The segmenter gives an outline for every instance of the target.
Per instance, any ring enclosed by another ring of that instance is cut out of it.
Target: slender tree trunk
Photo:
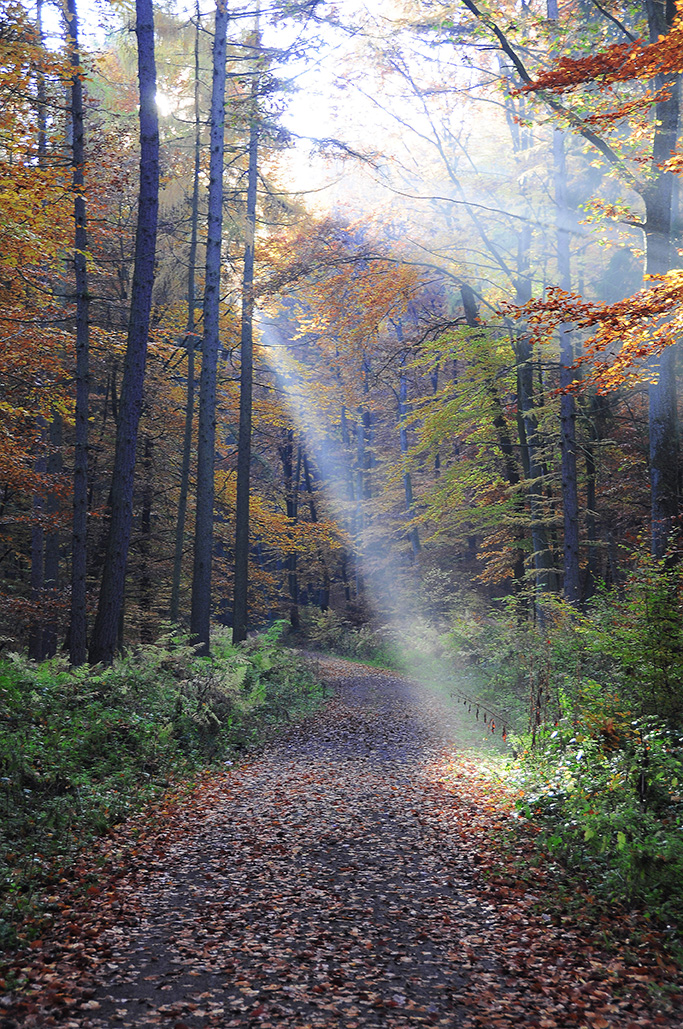
[[[37,148],[39,165],[43,165],[47,154],[47,92],[45,76],[43,69],[39,68],[37,76],[37,88],[38,140]],[[44,44],[44,40],[42,20],[42,15],[44,0],[36,0],[36,19],[38,35],[41,48]],[[75,43],[78,43],[77,34]],[[70,35],[67,28],[67,35]]]
[[[363,502],[366,494],[365,477],[366,458],[365,453],[365,434],[363,422],[363,410],[359,407],[356,425],[356,478],[355,547],[354,561],[356,598],[360,598],[363,591],[363,578],[365,513]]]
[[[516,487],[521,480],[513,442],[495,380],[492,375],[488,380],[486,386],[494,411],[493,424],[496,430],[497,443],[502,456],[506,479],[511,487]],[[471,329],[482,325],[474,292],[468,284],[462,283],[461,294],[466,323]],[[515,555],[513,573],[516,585],[521,587],[524,577],[524,553],[520,544]],[[519,529],[514,535],[520,543]],[[519,516],[523,512],[517,512]]]
[[[595,583],[598,573],[598,556],[596,518],[596,472],[595,451],[593,438],[585,445],[586,491],[586,529],[588,548],[587,578],[584,595],[587,600],[594,594]]]
[[[47,612],[40,631],[40,643],[35,642],[35,656],[40,659],[54,655],[56,648],[56,629],[53,611],[57,598],[59,560],[59,533],[55,526],[59,505],[53,490],[49,490],[46,502],[40,506],[47,517],[47,529],[37,526],[39,535],[32,547],[33,559],[45,561],[40,574],[36,575],[32,585],[40,588],[47,602]],[[54,480],[61,471],[62,417],[57,410],[53,409],[50,424],[42,433],[48,456],[44,462],[44,469]],[[37,152],[39,166],[45,166],[47,156],[47,92],[45,76],[41,67],[37,74],[38,126],[38,139]],[[36,0],[36,19],[40,44],[44,42],[42,19],[44,0]]]
[[[253,365],[253,309],[254,248],[256,215],[259,125],[257,103],[260,77],[254,68],[252,83],[248,161],[246,235],[242,289],[241,354],[240,373],[240,410],[237,473],[233,631],[233,643],[246,640],[248,625],[249,510]],[[258,31],[255,35],[255,54],[259,54],[260,38]]]
[[[59,510],[59,502],[53,489],[49,491],[47,500],[46,511],[48,519],[48,528],[45,534],[44,563],[44,587],[50,610],[46,620],[43,643],[43,657],[50,657],[55,654],[57,646],[57,630],[54,611],[59,589],[59,574],[60,542],[59,531],[55,524]],[[53,411],[49,434],[49,450],[47,462],[47,472],[52,481],[56,480],[62,471],[63,422],[60,412]]]
[[[298,448],[297,467],[295,476],[293,459],[294,453],[294,436],[293,429],[285,430],[284,440],[279,449],[283,472],[287,518],[295,525],[298,517],[298,495],[301,461],[301,447]],[[288,587],[290,599],[290,623],[292,630],[297,630],[300,625],[298,602],[299,591],[297,569],[297,552],[293,550],[287,555],[286,564],[288,575]]]
[[[413,520],[415,516],[414,500],[410,473],[406,467],[408,456],[408,435],[406,421],[408,413],[408,387],[406,371],[406,359],[404,351],[400,359],[398,409],[399,439],[401,458],[404,465],[403,478],[406,516],[409,520]],[[421,549],[418,530],[413,524],[408,530],[408,536],[411,546],[412,560],[416,560]],[[404,342],[403,324],[399,320],[395,325],[395,329],[399,343],[402,347]]]
[[[537,597],[552,590],[554,583],[554,569],[545,522],[545,508],[542,489],[543,469],[540,453],[540,441],[535,410],[533,377],[534,365],[533,347],[523,330],[516,335],[515,348],[517,369],[518,421],[523,451],[523,465],[528,485],[527,494],[529,499],[535,583]],[[531,299],[531,282],[529,268],[530,229],[525,227],[520,234],[518,262],[519,273],[516,291],[516,302],[522,306]]]
[[[152,0],[136,0],[136,31],[138,43],[138,71],[140,91],[140,135],[141,147],[139,196],[133,281],[126,353],[119,407],[112,486],[112,502],[107,545],[97,613],[90,648],[90,662],[111,663],[114,657],[125,586],[125,576],[132,523],[134,478],[139,419],[141,411],[154,277],[158,212],[159,150],[153,10]]]
[[[44,554],[45,536],[43,524],[43,516],[45,504],[42,483],[34,494],[32,503],[33,511],[31,534],[31,593],[34,609],[28,647],[29,657],[38,662],[43,659],[43,626]],[[37,143],[38,166],[44,166],[47,151],[46,88],[45,77],[42,69],[39,65],[36,76],[37,112],[38,124]],[[37,443],[38,453],[34,467],[38,475],[44,475],[47,469],[45,450],[47,442],[47,424],[41,416],[37,422],[40,429],[40,438]],[[44,41],[42,26],[42,14],[43,0],[37,0],[36,15],[38,37],[42,48]]]
[[[191,611],[191,634],[201,654],[208,654],[210,649],[211,586],[213,540],[216,413],[216,389],[218,360],[223,204],[223,179],[225,112],[227,5],[221,0],[217,0],[213,54],[208,215],[202,356],[200,380],[197,467],[197,490]]]
[[[403,358],[399,386],[399,426],[400,448],[403,462],[407,462],[409,449],[408,444],[408,435],[406,421],[408,410],[407,377],[405,373],[405,358]],[[415,518],[415,508],[411,476],[409,471],[405,468],[403,476],[406,516],[411,520]],[[417,559],[421,549],[418,529],[416,525],[410,525],[408,532],[413,560]]]
[[[144,473],[140,527],[140,569],[139,592],[140,626],[140,639],[142,643],[152,643],[154,638],[151,615],[153,590],[152,585],[151,556],[151,538],[153,491],[153,450],[151,434],[147,432],[144,437],[143,465]]]
[[[660,356],[656,363],[657,379],[649,387],[650,473],[652,525],[652,554],[659,559],[665,554],[670,534],[679,516],[679,452],[676,377],[676,346],[669,346]],[[645,195],[646,215],[646,271],[649,276],[660,276],[670,271],[674,261],[672,242],[673,175],[660,173]],[[659,127],[655,137],[654,162],[662,163],[676,147],[678,133],[680,94],[680,74],[658,77],[654,80],[656,88],[667,88],[670,98],[657,104],[655,114]]]
[[[572,368],[574,353],[572,334],[569,326],[561,325],[559,330],[560,342],[560,435],[564,538],[563,548],[564,566],[563,591],[565,599],[575,606],[580,600],[579,533],[579,516],[576,449],[576,402],[573,394],[566,391],[575,378]],[[557,207],[557,254],[560,287],[568,293],[571,289],[569,214],[567,196],[567,178],[564,134],[556,128],[553,133],[553,147],[555,190],[555,199]]]
[[[322,568],[322,578],[323,580],[319,595],[319,605],[322,613],[329,609],[330,583],[330,578],[328,568],[322,550],[318,550],[318,559]],[[304,450],[303,455],[304,483],[309,499],[309,509],[310,519],[313,524],[318,522],[317,508],[314,497],[312,485],[312,478],[309,463]]]
[[[196,8],[195,55],[194,112],[195,120],[194,165],[190,244],[188,264],[187,301],[188,308],[185,341],[187,352],[187,398],[178,509],[175,538],[173,573],[169,615],[172,623],[178,622],[185,526],[188,499],[192,444],[192,433],[194,416],[196,319],[195,308],[195,284],[198,226],[199,190],[201,150],[201,129],[199,99],[199,47],[200,15],[198,2]]]
[[[437,366],[430,374],[430,380],[432,387],[433,394],[436,395],[439,387],[439,371]],[[434,475],[437,480],[440,476],[441,472],[441,466],[440,453],[437,451],[434,458]]]
[[[31,549],[31,596],[34,606],[28,646],[29,658],[39,662],[43,657],[43,618],[42,605],[44,585],[44,543],[45,537],[43,525],[44,501],[42,492],[36,491],[33,497],[32,506]],[[39,453],[34,465],[35,472],[43,476],[46,471],[46,457]],[[37,443],[41,450],[45,442],[44,438]],[[43,438],[46,433],[43,428]],[[39,420],[44,423],[44,419]]]
[[[340,422],[343,450],[346,457],[344,463],[348,508],[348,515],[346,527],[351,538],[355,540],[357,529],[356,530],[357,511],[355,500],[355,491],[351,455],[351,437],[346,406],[342,403],[340,415]],[[341,574],[344,585],[345,601],[347,605],[351,603],[351,589],[348,574],[348,554],[344,552],[341,563]]]
[[[84,117],[76,0],[67,0],[67,34],[73,70],[71,94],[72,148],[75,232],[74,237],[74,259],[76,294],[76,394],[72,540],[72,563],[69,638],[70,660],[74,666],[84,664],[87,654],[87,586],[88,430],[89,380],[89,301],[86,256],[87,248],[86,207],[84,189]]]
[[[679,453],[676,378],[676,347],[671,346],[664,351],[656,363],[657,379],[649,387],[650,472],[652,528],[651,545],[653,555],[659,559],[665,554],[670,534],[677,522],[679,511]],[[666,97],[655,104],[655,120],[656,128],[653,145],[652,166],[656,173],[644,195],[646,214],[646,273],[655,276],[666,274],[673,266],[672,219],[674,212],[674,175],[655,170],[676,150],[679,131],[680,107],[680,72],[657,75],[654,80],[655,93],[664,90]],[[653,42],[670,31],[677,5],[646,0],[650,38]]]

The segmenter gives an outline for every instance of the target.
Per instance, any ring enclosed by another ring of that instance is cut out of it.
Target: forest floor
[[[681,1027],[681,975],[644,917],[626,912],[570,914],[557,902],[561,874],[550,862],[523,863],[533,852],[533,826],[518,828],[512,796],[486,766],[458,755],[454,711],[395,674],[325,658],[320,669],[335,690],[333,699],[316,714],[288,729],[243,763],[203,776],[195,785],[120,826],[82,856],[70,880],[55,887],[49,924],[6,974],[9,991],[0,1002],[1,1028],[60,1026],[79,1029],[167,1026],[171,1029],[220,1029],[237,1026],[267,1029],[467,1027]]]

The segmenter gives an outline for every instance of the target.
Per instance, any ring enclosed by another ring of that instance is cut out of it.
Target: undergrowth
[[[400,650],[388,630],[376,628],[368,624],[356,625],[348,619],[329,608],[326,612],[314,611],[307,611],[302,614],[302,638],[307,646],[327,653],[331,653],[345,658],[399,671],[405,670]]]
[[[211,658],[197,657],[186,638],[170,635],[157,644],[141,647],[119,658],[110,668],[84,666],[74,670],[60,657],[37,665],[13,654],[0,661],[0,947],[14,944],[17,923],[26,921],[49,880],[62,877],[78,847],[122,819],[171,782],[209,764],[232,759],[256,744],[270,726],[313,708],[323,699],[323,692],[301,660],[279,643],[285,623],[278,623],[261,636],[235,648],[224,630],[213,634]]]
[[[582,614],[557,600],[545,602],[540,624],[519,623],[512,612],[456,626],[450,637],[471,667],[489,675],[503,703],[517,711],[510,779],[523,791],[518,813],[541,826],[537,845],[603,902],[626,902],[675,929],[683,920],[683,572],[644,559],[620,591],[603,590]]]
[[[602,903],[624,903],[642,910],[674,931],[683,923],[683,568],[642,558],[620,590],[601,590],[581,613],[555,597],[544,598],[535,623],[528,618],[532,600],[522,610],[511,600],[497,611],[476,601],[452,607],[439,624],[424,625],[415,617],[404,640],[390,630],[381,634],[369,627],[357,628],[331,612],[313,619],[308,631],[311,644],[351,658],[373,659],[450,693],[461,714],[461,741],[482,749],[484,716],[496,721],[496,737],[488,736],[489,748],[500,741],[501,723],[506,729],[510,782],[520,790],[519,815],[540,826],[537,846]]]

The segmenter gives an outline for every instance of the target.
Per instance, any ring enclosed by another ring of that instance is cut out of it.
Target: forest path
[[[0,1027],[61,1025],[74,1029],[168,1026],[172,1029],[221,1029],[236,1026],[291,1029],[442,1026],[455,1027],[590,1027],[681,1026],[681,1016],[667,1012],[649,986],[673,977],[665,962],[603,954],[575,928],[533,911],[537,895],[517,882],[486,881],[479,870],[490,865],[491,826],[510,824],[509,805],[472,763],[456,764],[448,711],[404,679],[349,663],[325,659],[321,667],[336,695],[321,711],[280,736],[255,757],[226,772],[207,776],[191,794],[166,804],[147,827],[141,818],[101,844],[102,875],[79,908],[56,919],[53,940],[39,943],[31,975],[35,992],[0,1020]]]

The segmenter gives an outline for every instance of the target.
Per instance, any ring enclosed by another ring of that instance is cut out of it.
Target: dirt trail
[[[3,1027],[57,1025],[80,1029],[168,1026],[172,1029],[214,1029],[237,1026],[291,1029],[444,1026],[625,1027],[681,1024],[683,1020],[651,996],[652,969],[599,954],[593,943],[531,911],[534,897],[521,901],[485,886],[477,867],[491,798],[476,777],[454,779],[452,760],[454,746],[447,712],[400,678],[341,662],[327,661],[323,671],[335,682],[335,697],[323,711],[285,733],[254,759],[206,779],[191,797],[166,809],[146,836],[117,858],[115,841],[109,844],[109,862],[126,861],[115,878],[104,878],[80,913],[62,918],[59,939],[44,941],[32,973],[36,992],[0,1021]]]

